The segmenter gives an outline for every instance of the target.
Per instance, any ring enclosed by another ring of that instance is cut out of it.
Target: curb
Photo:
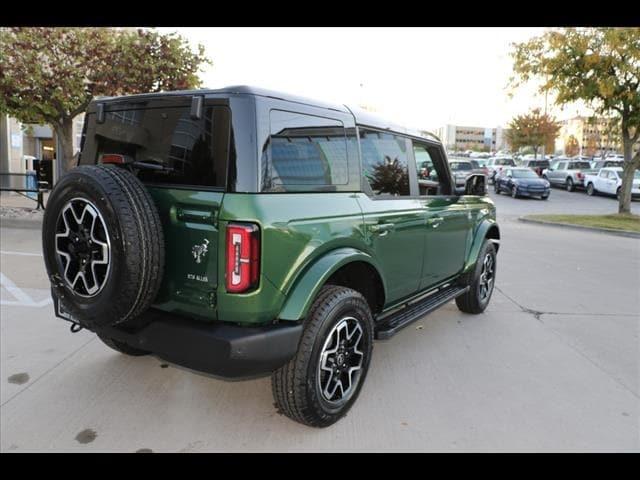
[[[519,222],[537,224],[554,227],[567,228],[585,231],[607,234],[631,238],[640,238],[640,233],[627,231],[603,228],[595,227],[590,227],[565,223],[552,222],[522,217],[518,217]]]
[[[29,219],[6,217],[0,217],[0,227],[5,228],[31,229],[36,230],[40,230],[42,226],[42,219]]]

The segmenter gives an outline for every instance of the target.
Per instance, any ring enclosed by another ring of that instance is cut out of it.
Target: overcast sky
[[[204,87],[215,88],[232,85],[247,84],[350,105],[370,105],[393,120],[411,127],[433,130],[447,123],[486,127],[505,126],[512,117],[536,106],[543,108],[545,98],[536,94],[534,86],[518,89],[512,99],[508,98],[507,84],[511,71],[510,44],[541,34],[544,28],[224,28],[158,28],[161,32],[176,31],[194,43],[202,43],[213,64],[202,73]],[[550,112],[561,118],[573,116],[577,109],[554,110],[549,100]]]

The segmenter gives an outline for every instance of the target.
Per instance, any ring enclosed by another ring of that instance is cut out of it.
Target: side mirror
[[[466,195],[483,196],[487,194],[486,185],[486,176],[479,174],[473,174],[466,179],[464,193]]]

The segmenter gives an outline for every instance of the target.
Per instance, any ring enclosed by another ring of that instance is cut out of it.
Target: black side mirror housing
[[[487,194],[486,183],[486,179],[485,175],[479,174],[473,174],[468,177],[465,183],[464,194],[466,195],[483,196]]]

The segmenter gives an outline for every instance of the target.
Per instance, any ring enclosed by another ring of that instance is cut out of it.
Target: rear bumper
[[[142,329],[134,333],[128,332],[116,327],[103,327],[94,331],[136,348],[147,351],[169,362],[191,369],[230,379],[253,377],[269,374],[282,366],[295,355],[303,328],[302,324],[291,324],[284,322],[268,326],[254,327],[244,327],[221,323],[204,323],[153,309],[142,314],[147,316],[150,323]]]

